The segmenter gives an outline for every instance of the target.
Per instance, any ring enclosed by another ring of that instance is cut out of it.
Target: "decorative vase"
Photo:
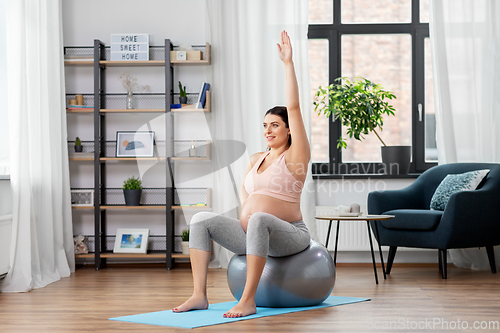
[[[179,99],[181,104],[187,104],[187,96],[181,96]]]
[[[187,255],[189,255],[189,241],[183,241],[181,242],[182,254]]]
[[[133,106],[133,94],[132,92],[128,92],[126,99],[126,109],[131,109],[135,108]]]
[[[126,190],[124,189],[125,205],[128,206],[139,206],[140,204],[141,197],[142,193],[142,189],[136,190]]]
[[[194,144],[192,144],[190,149],[189,150],[189,156],[192,157],[197,157],[197,152],[196,148]]]
[[[75,148],[75,152],[82,152],[83,150],[83,146],[81,145],[75,145],[74,148]]]
[[[386,174],[395,175],[403,175],[408,174],[411,160],[411,146],[381,146],[382,157],[382,161],[385,166],[386,170]]]

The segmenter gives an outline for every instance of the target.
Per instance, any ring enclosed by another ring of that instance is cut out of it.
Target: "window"
[[[437,154],[435,135],[435,121],[433,101],[432,68],[429,37],[428,10],[428,0],[310,0],[309,17],[309,57],[312,97],[320,85],[325,86],[334,83],[334,79],[342,76],[352,78],[361,76],[382,85],[384,89],[393,92],[398,99],[390,101],[397,111],[395,116],[384,117],[384,126],[381,135],[387,145],[412,145],[412,161],[409,173],[419,173],[436,164]],[[368,174],[381,173],[381,143],[372,132],[362,142],[347,138],[347,149],[337,149],[337,139],[341,136],[346,137],[346,129],[339,122],[325,116],[316,114],[313,106],[311,143],[312,151],[313,173],[331,175],[364,173]]]

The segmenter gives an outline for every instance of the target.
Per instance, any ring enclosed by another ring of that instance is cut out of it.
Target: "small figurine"
[[[74,237],[74,250],[75,254],[87,254],[88,252],[88,248],[86,244],[84,242],[86,238],[85,236],[79,235]]]

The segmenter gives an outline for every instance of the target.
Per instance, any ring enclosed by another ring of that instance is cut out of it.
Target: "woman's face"
[[[276,148],[287,145],[288,141],[288,137],[290,132],[289,128],[286,127],[286,125],[280,116],[272,114],[267,114],[264,119],[263,126],[263,132],[265,139],[266,137],[267,146],[271,148]]]

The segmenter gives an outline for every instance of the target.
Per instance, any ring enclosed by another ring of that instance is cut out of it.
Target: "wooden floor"
[[[376,286],[373,275],[373,269],[368,265],[356,266],[341,264],[337,268],[337,276],[333,295],[371,298],[372,301],[262,318],[195,329],[195,331],[214,332],[416,332],[456,332],[468,324],[467,332],[500,331],[500,274],[493,274],[489,271],[473,271],[449,266],[447,280],[441,280],[437,265],[401,266],[396,265],[388,279]],[[111,321],[107,318],[171,309],[180,304],[191,294],[192,286],[190,268],[182,267],[168,271],[160,267],[110,267],[96,272],[92,267],[78,268],[74,274],[48,286],[28,293],[0,294],[0,332],[188,332],[188,329],[175,328]],[[208,294],[212,303],[234,300],[227,286],[226,271],[220,268],[209,271]],[[488,330],[472,329],[475,321],[480,325],[492,325],[491,321],[496,321],[496,329]]]

